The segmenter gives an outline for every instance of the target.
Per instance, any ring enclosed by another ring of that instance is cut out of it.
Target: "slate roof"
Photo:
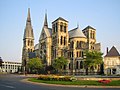
[[[36,44],[34,48],[36,49],[34,50],[38,50],[39,48],[39,44]]]
[[[86,37],[83,33],[79,28],[78,26],[77,28],[73,29],[68,32],[69,34],[69,38],[79,37],[83,37],[86,38]]]
[[[54,21],[52,23],[56,22],[58,20],[62,20],[66,22],[68,22],[68,21],[61,17],[58,18]]]
[[[83,31],[87,29],[91,29],[96,30],[96,29],[90,26],[87,26],[87,27],[83,29]]]
[[[28,14],[27,18],[26,25],[24,33],[24,35],[23,39],[29,38],[34,39],[33,28],[32,27],[30,14],[30,8],[28,8]]]
[[[106,57],[111,57],[116,56],[120,56],[120,55],[116,48],[113,46],[110,50],[105,56]]]

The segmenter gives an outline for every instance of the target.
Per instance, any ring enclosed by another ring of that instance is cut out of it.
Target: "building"
[[[22,64],[18,62],[15,62],[3,61],[2,66],[0,68],[0,72],[7,73],[16,73],[20,72]]]
[[[108,52],[108,48],[107,51],[107,53],[104,57],[104,73],[108,75],[119,74],[120,74],[120,55],[117,49],[113,46]]]
[[[80,30],[79,26],[78,26],[71,30],[68,30],[68,21],[61,17],[58,18],[52,22],[52,28],[50,28],[48,27],[47,18],[47,12],[45,15],[43,27],[39,38],[39,43],[35,45],[35,48],[33,48],[34,44],[32,43],[34,42],[33,31],[31,24],[30,13],[30,9],[28,9],[28,15],[27,22],[24,35],[23,42],[24,43],[23,48],[23,56],[22,61],[24,62],[28,60],[29,55],[26,53],[31,52],[35,52],[37,56],[38,57],[42,59],[47,66],[51,65],[53,60],[58,57],[63,56],[69,60],[69,64],[66,66],[65,67],[68,73],[69,72],[85,72],[83,64],[84,60],[84,51],[87,50],[93,50],[100,51],[100,43],[96,43],[96,29],[90,26],[87,26],[85,29],[81,30]],[[24,63],[23,64],[23,66],[25,66]],[[28,24],[29,22],[29,26]],[[29,32],[31,33],[28,33]]]

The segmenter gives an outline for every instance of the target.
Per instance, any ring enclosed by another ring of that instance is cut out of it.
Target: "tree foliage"
[[[30,70],[30,72],[34,73],[38,73],[39,71],[43,66],[42,61],[38,58],[32,58],[32,60],[31,58],[27,64],[27,66]]]
[[[65,65],[66,66],[68,64],[68,60],[63,57],[59,57],[57,58],[53,61],[52,65],[54,69],[58,70],[58,72],[62,73],[62,71]]]
[[[103,63],[103,58],[102,57],[103,53],[96,51],[87,51],[86,50],[85,55],[86,56],[84,64],[86,69],[93,67],[97,67],[95,66],[100,65]]]

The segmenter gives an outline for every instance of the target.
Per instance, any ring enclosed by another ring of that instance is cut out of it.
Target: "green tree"
[[[32,58],[32,60],[31,58],[27,64],[27,66],[31,73],[38,73],[41,69],[43,66],[41,59],[37,58]]]
[[[86,71],[86,75],[88,75],[88,70],[92,69],[90,68],[94,69],[94,67],[98,67],[97,66],[102,64],[103,62],[103,58],[102,57],[103,53],[96,51],[86,51],[85,54],[86,57],[85,58],[84,64]]]
[[[55,59],[52,64],[53,68],[55,69],[61,74],[64,68],[64,65],[65,67],[68,63],[68,60],[63,57],[59,57]]]

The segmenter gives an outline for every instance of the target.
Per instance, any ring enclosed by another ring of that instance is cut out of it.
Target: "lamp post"
[[[1,67],[3,62],[1,56],[0,58],[0,65]]]

